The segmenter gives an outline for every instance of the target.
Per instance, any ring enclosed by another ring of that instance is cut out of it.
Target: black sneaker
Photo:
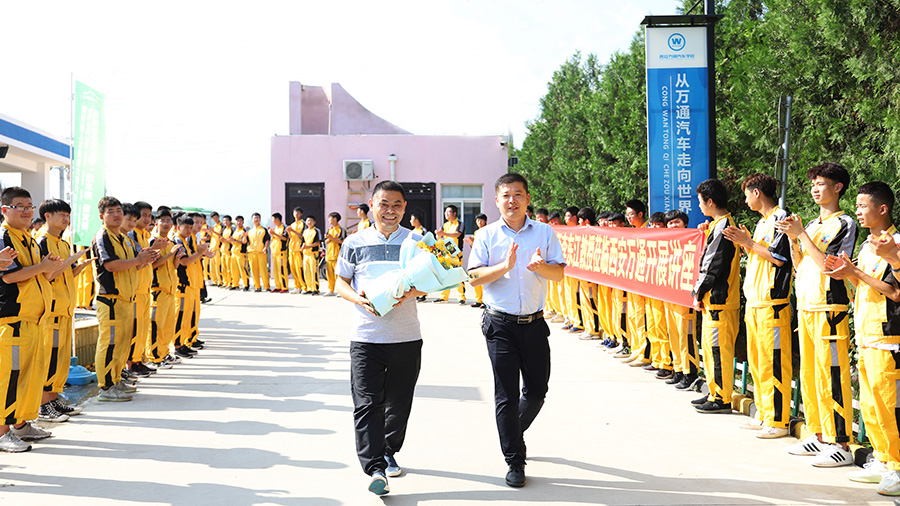
[[[524,464],[510,464],[508,472],[505,478],[506,484],[511,487],[524,487],[526,479],[524,471]]]
[[[39,420],[50,422],[66,422],[70,417],[66,414],[59,412],[52,403],[49,402],[44,404],[40,405],[39,412]]]
[[[246,287],[242,288],[242,291],[248,292],[249,291],[249,287],[244,286]]]
[[[258,293],[262,291],[261,290],[260,288],[256,288],[255,290],[254,288],[254,292]]]
[[[183,358],[193,358],[193,357],[196,353],[189,351],[182,346],[175,349],[175,352],[176,356]]]
[[[709,401],[708,400],[708,396],[704,396],[702,397],[691,401],[691,404],[695,406],[699,406],[704,404]]]
[[[200,350],[204,348],[203,344],[196,341],[189,345],[190,348],[195,351]]]
[[[464,299],[460,300],[458,302],[459,305],[466,305],[467,301]]]
[[[152,374],[149,372],[139,368],[139,363],[133,363],[130,369],[127,370],[127,373],[123,371],[123,377],[128,376],[130,377],[145,378],[149,377]]]
[[[65,404],[58,398],[49,403],[59,412],[71,416],[77,415],[82,412],[82,408],[77,406],[73,407]]]
[[[418,297],[415,299],[419,302],[425,302],[427,298],[427,297],[423,295],[423,296]]]
[[[205,343],[206,342],[199,339],[195,339],[194,342],[194,344],[204,345]]]
[[[685,375],[681,372],[675,372],[673,376],[666,381],[665,383],[671,385],[675,385],[679,383],[683,380],[684,376]]]
[[[696,374],[688,374],[684,376],[681,382],[676,385],[675,384],[675,388],[679,390],[686,390],[690,388],[698,378]]]
[[[674,372],[670,370],[660,369],[655,376],[658,379],[668,379],[674,376]]]
[[[131,368],[133,371],[137,371],[142,373],[146,373],[149,375],[156,374],[156,369],[148,367],[140,362],[134,362]]]
[[[727,404],[720,400],[716,400],[714,401],[708,401],[701,405],[695,406],[695,410],[700,413],[719,414],[730,414],[732,411],[732,407],[730,403]]]

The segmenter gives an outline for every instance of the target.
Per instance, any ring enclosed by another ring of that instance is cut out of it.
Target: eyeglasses
[[[6,205],[1,206],[8,209],[11,209],[22,212],[27,211],[33,211],[37,208],[33,205],[27,206],[20,205],[12,206]]]

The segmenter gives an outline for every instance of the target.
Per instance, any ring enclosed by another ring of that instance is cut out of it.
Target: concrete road
[[[777,504],[892,504],[871,486],[847,481],[846,469],[815,469],[807,458],[787,455],[783,448],[795,439],[757,440],[752,432],[739,429],[742,415],[699,415],[688,404],[697,394],[676,391],[640,369],[623,366],[592,343],[580,341],[552,326],[553,368],[549,396],[542,412],[526,436],[529,450],[528,483],[523,489],[508,488],[493,417],[492,379],[483,339],[479,330],[480,310],[451,304],[418,304],[425,338],[422,368],[405,448],[397,456],[406,474],[389,480],[393,492],[381,499],[369,493],[355,453],[348,377],[348,304],[341,299],[281,294],[231,292],[211,288],[214,303],[203,307],[201,331],[209,346],[198,357],[142,381],[134,402],[118,403],[86,402],[84,414],[51,427],[55,435],[25,454],[0,454],[0,505],[50,505],[353,505],[608,504],[612,505]]]

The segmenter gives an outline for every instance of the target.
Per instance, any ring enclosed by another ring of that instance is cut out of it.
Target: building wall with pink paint
[[[500,217],[494,202],[493,182],[507,170],[508,150],[503,136],[423,136],[411,134],[368,111],[336,83],[330,89],[291,83],[290,90],[291,136],[273,136],[271,146],[271,195],[272,209],[285,215],[286,221],[293,221],[291,210],[296,202],[303,202],[304,209],[318,209],[317,226],[322,227],[328,213],[335,211],[342,215],[342,225],[353,228],[356,224],[355,205],[368,200],[375,185],[380,181],[390,179],[392,167],[389,158],[395,157],[393,179],[416,191],[408,197],[408,212],[414,205],[424,209],[433,220],[432,227],[442,224],[444,204],[454,203],[459,206],[470,235],[474,226],[474,215],[483,211],[491,222]],[[345,182],[343,170],[345,160],[372,160],[375,179],[367,182]]]

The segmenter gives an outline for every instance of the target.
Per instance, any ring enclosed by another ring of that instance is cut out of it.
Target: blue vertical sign
[[[709,150],[708,81],[706,27],[651,27],[646,28],[646,60],[648,135],[649,212],[679,209],[688,214],[691,227],[706,220],[699,209],[695,190],[698,184],[709,178]]]

